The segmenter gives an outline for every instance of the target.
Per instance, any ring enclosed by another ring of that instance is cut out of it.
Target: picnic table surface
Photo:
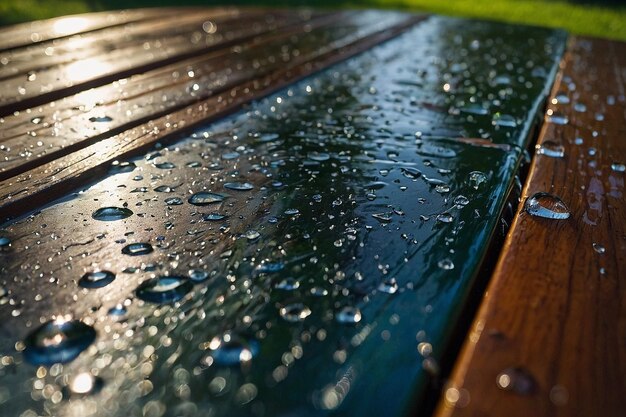
[[[559,30],[389,11],[332,11],[243,8],[168,8],[86,14],[0,28],[0,326],[0,415],[110,416],[525,415],[620,415],[626,372],[624,165],[626,49],[623,43],[571,37]]]

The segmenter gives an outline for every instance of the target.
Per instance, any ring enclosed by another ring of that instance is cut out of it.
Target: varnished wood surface
[[[68,146],[67,151],[76,151],[66,156],[51,154],[58,159],[0,182],[0,217],[5,219],[35,208],[54,196],[60,196],[79,186],[88,183],[96,173],[105,173],[110,163],[117,159],[130,157],[150,148],[155,144],[175,140],[199,124],[228,114],[251,100],[264,96],[317,71],[372,47],[403,32],[425,17],[422,16],[391,15],[386,17],[378,16],[376,22],[356,18],[349,36],[327,39],[327,44],[318,45],[308,53],[298,54],[271,71],[261,71],[243,78],[239,84],[233,83],[224,94],[214,95],[209,94],[207,99],[170,113],[162,111],[152,114],[160,117],[138,127],[106,139],[100,134],[94,139],[103,139],[92,145],[93,141],[86,140],[78,143],[84,147]],[[191,96],[183,104],[198,100]],[[173,104],[168,110],[174,110],[182,106]],[[148,119],[138,117],[139,123]]]
[[[626,399],[626,201],[624,194],[626,151],[626,44],[595,39],[573,38],[562,64],[561,73],[554,88],[538,145],[561,144],[564,148],[564,156],[556,159],[539,153],[535,156],[524,196],[544,191],[557,196],[569,207],[571,215],[566,221],[535,217],[524,211],[519,211],[479,313],[474,323],[437,413],[437,417],[494,416],[624,416]],[[565,125],[561,116],[566,116],[568,121]]]

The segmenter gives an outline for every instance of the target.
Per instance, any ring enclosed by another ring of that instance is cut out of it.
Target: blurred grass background
[[[296,0],[229,0],[81,0],[0,0],[0,24],[3,25],[70,14],[135,7],[198,5],[247,5],[278,6],[305,6],[329,8],[383,8],[433,12],[441,14],[563,28],[574,34],[588,35],[614,39],[626,40],[626,2],[619,0],[484,0],[320,0],[316,1]]]

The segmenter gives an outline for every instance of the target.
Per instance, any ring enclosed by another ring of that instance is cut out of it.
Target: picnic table
[[[328,11],[244,8],[159,8],[78,15],[1,28],[0,46],[0,414],[4,416],[303,416],[336,415],[385,416],[620,415],[626,386],[626,238],[623,189],[626,166],[626,48],[623,43],[570,36],[560,30],[392,11]]]

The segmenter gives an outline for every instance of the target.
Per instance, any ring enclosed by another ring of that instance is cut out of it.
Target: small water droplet
[[[169,206],[173,206],[180,205],[184,204],[182,199],[178,197],[169,197],[164,200],[165,204]]]
[[[226,216],[215,212],[212,213],[204,214],[202,217],[204,221],[220,221],[226,218]]]
[[[458,207],[463,207],[469,204],[469,199],[466,197],[462,195],[460,195],[454,198],[454,204]]]
[[[506,127],[510,127],[512,128],[517,127],[517,123],[516,119],[512,115],[496,113],[493,118],[493,124],[497,126]]]
[[[100,288],[105,286],[112,282],[115,278],[115,274],[109,271],[97,271],[84,274],[78,282],[79,285],[84,288]]]
[[[328,290],[325,289],[321,287],[314,287],[310,289],[310,294],[317,297],[321,297],[325,296],[329,294]]]
[[[478,190],[478,189],[481,185],[482,184],[487,182],[487,176],[483,173],[479,171],[471,171],[468,177],[469,184],[475,189]]]
[[[122,253],[126,255],[135,256],[139,256],[148,254],[153,252],[153,246],[148,243],[143,243],[133,243],[126,246],[122,249]]]
[[[289,215],[294,215],[299,214],[299,210],[294,208],[290,209],[288,209],[284,211],[284,214]]]
[[[0,236],[0,248],[4,249],[5,248],[9,247],[11,243],[11,241],[8,237]]]
[[[89,118],[89,121],[97,123],[106,122],[111,122],[113,119],[111,117],[104,115],[106,116],[96,116]]]
[[[545,192],[538,192],[526,200],[525,205],[525,210],[530,214],[534,216],[552,219],[565,219],[569,218],[570,214],[569,210],[565,204],[560,198]]]
[[[220,366],[233,366],[248,362],[258,355],[260,348],[259,343],[253,339],[248,339],[234,335],[230,333],[225,333],[224,335],[215,337],[207,344],[211,352],[208,358],[205,358],[205,363],[214,363]]]
[[[162,185],[157,187],[153,190],[156,192],[165,193],[169,193],[171,192],[176,188],[171,186],[166,185]]]
[[[438,263],[438,267],[444,270],[451,270],[455,268],[453,261],[448,258],[447,258],[440,260]]]
[[[66,363],[71,361],[77,357],[81,352],[94,342],[96,335],[96,331],[90,326],[78,320],[72,320],[68,321],[60,320],[56,320],[47,322],[36,329],[25,338],[24,343],[25,347],[24,356],[27,361],[35,365],[51,365],[57,363]]]
[[[622,172],[620,173],[626,172],[626,165],[622,163],[615,162],[611,164],[611,167],[612,171],[617,172]]]
[[[95,376],[88,372],[83,372],[78,374],[72,378],[69,384],[69,388],[72,395],[77,395],[84,396],[93,394],[98,392],[102,387],[104,383],[100,377]]]
[[[513,392],[520,395],[530,395],[536,390],[536,383],[534,378],[527,370],[517,367],[515,368],[507,368],[497,376],[496,381],[498,387],[504,390]]]
[[[248,230],[244,235],[249,241],[253,241],[260,237],[260,233],[258,231],[254,230]]]
[[[384,213],[374,213],[376,214],[372,214],[372,217],[382,223],[388,223],[392,221],[392,217],[388,214]]]
[[[541,144],[537,144],[535,148],[537,154],[555,158],[561,158],[564,156],[565,150],[564,146],[559,143],[550,140],[546,140]]]
[[[207,271],[203,270],[195,269],[191,269],[188,273],[191,280],[195,282],[201,282],[205,280],[209,277],[209,273]]]
[[[393,294],[397,292],[399,287],[395,279],[396,278],[391,278],[391,279],[383,281],[383,282],[379,284],[378,289],[379,291],[390,294]]]
[[[454,218],[451,214],[446,212],[447,213],[438,214],[436,218],[437,223],[438,222],[445,223],[449,223],[453,222]]]
[[[280,290],[289,291],[293,291],[299,288],[300,287],[300,283],[294,278],[290,277],[285,279],[284,279],[275,285],[275,288]]]
[[[164,170],[169,169],[173,169],[177,166],[176,165],[170,162],[163,162],[159,163],[154,163],[154,167],[155,167],[158,169],[162,169]]]
[[[130,209],[126,208],[118,207],[105,207],[97,209],[93,212],[92,217],[93,218],[100,221],[114,221],[124,219],[129,217],[134,214]]]
[[[565,125],[569,123],[569,120],[567,116],[563,114],[549,111],[547,115],[547,121],[558,125]]]
[[[330,159],[330,155],[327,153],[314,152],[310,152],[309,154],[308,152],[308,158],[314,161],[321,162],[326,161]]]
[[[112,174],[117,174],[131,172],[135,169],[136,169],[136,165],[134,162],[126,161],[121,162],[116,160],[111,163],[111,167],[110,172]]]
[[[199,206],[203,206],[221,202],[225,199],[225,196],[220,194],[208,192],[198,192],[189,197],[188,202],[191,204]]]
[[[230,182],[224,184],[224,188],[237,191],[248,191],[254,189],[253,185],[247,182]]]
[[[109,316],[119,317],[123,316],[127,314],[127,308],[122,304],[118,304],[113,307],[111,307],[108,311]]]
[[[604,254],[606,251],[605,247],[602,245],[597,243],[593,243],[593,248],[596,252],[600,254]]]
[[[141,284],[136,290],[136,294],[139,299],[149,302],[158,304],[175,302],[181,299],[192,290],[193,284],[191,281],[183,277],[177,276],[162,276],[148,280]]]
[[[411,179],[415,179],[419,178],[422,174],[423,173],[419,170],[415,168],[410,167],[406,167],[401,169],[404,176]]]
[[[282,307],[279,312],[281,317],[285,320],[289,322],[298,322],[302,321],[311,314],[311,310],[308,307],[301,303],[295,303]]]
[[[351,306],[345,306],[338,312],[336,314],[335,318],[337,322],[344,324],[355,324],[361,321],[362,315],[359,309],[355,307]]]
[[[40,124],[44,119],[45,118],[37,116],[39,117],[34,117],[31,119],[31,123],[36,124]]]

